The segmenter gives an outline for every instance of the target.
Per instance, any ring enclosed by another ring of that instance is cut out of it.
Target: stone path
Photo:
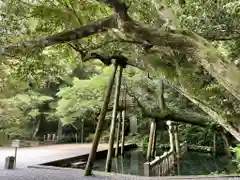
[[[83,170],[79,169],[58,168],[54,169],[43,169],[29,168],[25,168],[27,169],[5,170],[0,170],[0,180],[181,180],[234,180],[239,180],[240,178],[240,177],[224,176],[220,177],[214,176],[210,177],[208,176],[204,177],[198,176],[191,176],[165,177],[144,177],[128,175],[117,174],[113,173],[95,172],[93,176],[89,176],[87,177],[83,176]]]
[[[20,148],[18,149],[17,158],[17,168],[25,168],[30,165],[34,165],[41,164],[48,162],[66,158],[88,154],[90,151],[92,144],[63,144],[59,145],[44,146],[34,147]],[[4,169],[5,157],[8,156],[14,156],[14,148],[0,148],[0,169]],[[98,148],[98,151],[102,150],[106,150],[108,148],[108,144],[100,144]]]

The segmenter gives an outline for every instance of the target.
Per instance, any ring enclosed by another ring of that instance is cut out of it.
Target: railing
[[[164,152],[162,156],[157,156],[153,161],[144,163],[144,176],[162,176],[167,175],[174,166],[175,162],[175,155],[176,155],[172,148],[170,151],[166,152]],[[181,142],[180,149],[180,157],[184,155],[187,151],[187,146],[186,142],[182,143]]]

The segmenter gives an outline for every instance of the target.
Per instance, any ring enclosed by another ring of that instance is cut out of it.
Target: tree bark
[[[106,94],[104,100],[104,102],[100,113],[99,118],[97,125],[96,131],[94,137],[94,139],[92,145],[91,151],[89,155],[85,170],[84,175],[86,176],[91,175],[92,170],[96,154],[98,146],[102,131],[102,127],[103,127],[106,114],[107,110],[107,109],[111,95],[113,85],[115,77],[115,75],[117,70],[117,66],[118,65],[114,64],[113,71],[109,80],[108,89],[107,87]]]
[[[112,116],[111,126],[110,131],[109,146],[107,156],[105,170],[106,172],[110,172],[111,170],[112,160],[114,144],[114,139],[116,126],[117,108],[119,104],[119,96],[121,84],[121,81],[123,68],[121,65],[120,68],[116,84],[115,91],[114,104]]]

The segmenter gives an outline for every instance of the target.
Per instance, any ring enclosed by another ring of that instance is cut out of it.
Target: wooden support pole
[[[121,159],[121,173],[124,174],[124,168],[123,161],[123,157],[122,155],[120,161]]]
[[[216,131],[214,131],[213,134],[213,154],[215,157],[216,153]]]
[[[81,126],[81,143],[85,142],[84,141],[84,119],[82,119]]]
[[[164,93],[164,84],[162,79],[161,79],[159,84],[160,86],[159,100],[159,104],[161,111],[164,111],[165,110],[165,106]]]
[[[124,110],[120,113],[122,113],[122,136],[121,140],[122,138],[121,145],[121,154],[122,156],[124,152],[125,138],[125,127],[126,113],[126,101],[127,91],[125,88],[124,94],[124,98],[123,102]]]
[[[111,170],[112,160],[113,152],[114,140],[116,124],[117,110],[119,103],[119,97],[121,84],[121,80],[123,68],[121,65],[120,68],[116,84],[115,93],[113,109],[111,125],[110,130],[109,146],[108,151],[106,163],[105,170],[106,172],[110,172]]]
[[[120,137],[121,127],[122,115],[121,111],[117,114],[119,114],[119,117],[117,125],[117,131],[116,144],[115,153],[115,157],[117,157],[119,153],[119,147]]]
[[[117,65],[115,63],[114,66],[112,74],[109,80],[109,82],[108,86],[104,100],[103,106],[102,106],[98,121],[94,138],[92,145],[91,151],[89,155],[85,170],[84,175],[86,176],[91,175],[92,170],[96,154],[96,153],[101,135],[102,131],[102,129],[104,122],[107,110],[107,109],[111,95],[113,85],[117,69]]]
[[[177,159],[180,159],[181,153],[180,143],[179,140],[178,127],[178,123],[175,123],[174,138],[175,140],[176,154]]]
[[[175,151],[174,141],[173,130],[174,132],[173,128],[172,123],[171,121],[167,121],[167,124],[169,127],[168,131],[169,133],[170,149],[171,150]]]
[[[169,127],[168,131],[169,129],[169,134],[170,148],[170,152],[172,149],[173,153],[173,161],[176,162],[176,150],[174,140],[174,128],[172,122],[173,121],[167,121],[167,124]]]
[[[155,120],[152,120],[151,123],[150,128],[149,139],[147,153],[147,161],[150,162],[152,157],[151,156],[153,144],[154,136],[154,130],[156,126],[156,124]]]
[[[157,139],[156,130],[156,123],[155,121],[155,125],[153,137],[153,142],[152,153],[151,157],[155,157],[156,153],[156,137]]]

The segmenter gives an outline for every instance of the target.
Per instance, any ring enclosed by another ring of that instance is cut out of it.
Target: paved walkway
[[[63,168],[38,166],[42,168],[25,168],[30,165],[34,165],[41,164],[48,162],[81,155],[88,154],[91,148],[91,144],[65,144],[63,145],[57,145],[37,147],[25,148],[21,148],[18,150],[17,165],[17,169],[13,170],[3,170],[4,164],[4,160],[6,156],[10,156],[14,154],[14,148],[0,148],[0,180],[177,180],[181,179],[186,180],[240,180],[240,176],[236,177],[227,176],[219,177],[186,176],[168,177],[144,177],[111,173],[98,172],[94,172],[94,175],[87,177],[83,176],[83,170],[79,169]],[[100,144],[98,150],[106,150],[109,146],[106,144]]]
[[[44,146],[36,147],[18,148],[17,159],[17,168],[25,168],[30,165],[34,165],[41,164],[48,162],[62,159],[87,154],[89,153],[91,148],[92,144],[63,144],[59,145]],[[14,148],[0,148],[0,169],[4,169],[5,157],[8,156],[14,156]],[[108,148],[108,144],[100,144],[98,148],[98,151],[102,150],[106,150]],[[1,177],[0,180],[2,180]]]
[[[93,176],[84,177],[83,174],[84,171],[80,169],[76,169],[60,168],[54,170],[52,169],[45,169],[25,168],[27,169],[5,170],[0,170],[0,180],[181,180],[234,180],[239,180],[240,178],[240,177],[234,177],[228,176],[218,177],[214,176],[210,177],[190,176],[165,177],[144,177],[128,175],[117,174],[113,173],[95,172]]]

